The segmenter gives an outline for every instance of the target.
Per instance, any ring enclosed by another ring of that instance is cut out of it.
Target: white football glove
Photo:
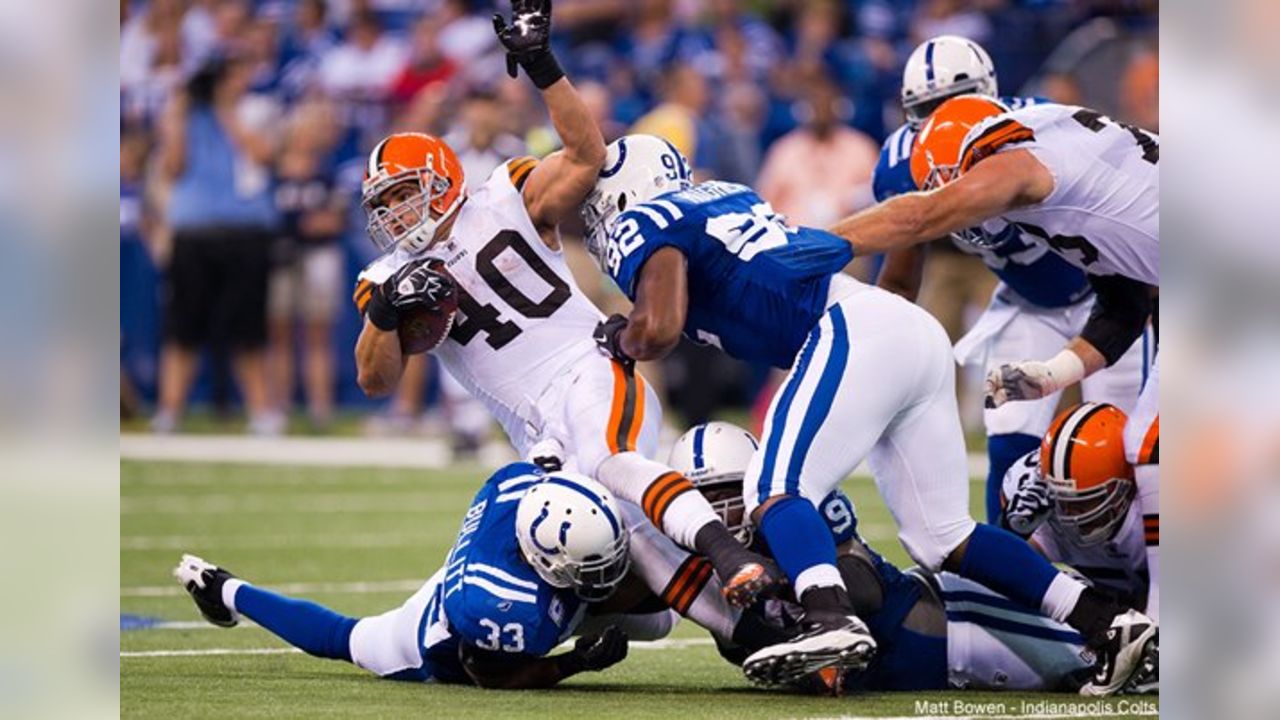
[[[547,472],[556,472],[562,469],[566,453],[562,444],[554,438],[544,438],[533,445],[528,452],[527,461],[537,465]]]
[[[1071,350],[1065,349],[1047,362],[1025,361],[1004,364],[990,371],[985,381],[985,407],[989,409],[997,408],[1009,401],[1035,400],[1048,396],[1081,380],[1085,374],[1084,362]]]
[[[1024,473],[1018,479],[1018,486],[1013,495],[1009,498],[1005,513],[1006,522],[1012,531],[1024,537],[1028,537],[1046,520],[1053,509],[1053,503],[1050,491],[1040,472],[1032,470]]]

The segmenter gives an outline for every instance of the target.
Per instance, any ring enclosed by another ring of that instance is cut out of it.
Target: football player
[[[1121,410],[1109,404],[1085,403],[1064,411],[1053,423],[1037,450],[1027,453],[1008,470],[1003,487],[1004,521],[1009,528],[1024,536],[1051,561],[1068,565],[1099,587],[1107,589],[1158,621],[1159,615],[1159,585],[1148,573],[1146,546],[1159,544],[1159,526],[1144,518],[1134,499],[1136,487],[1132,465],[1125,458],[1123,436],[1127,418]]]
[[[983,586],[950,573],[931,573],[915,567],[902,572],[874,551],[858,536],[855,510],[847,497],[837,490],[822,502],[823,515],[839,550],[838,566],[852,592],[852,599],[878,642],[878,653],[864,671],[847,673],[837,681],[832,673],[806,678],[801,685],[823,692],[937,690],[952,688],[983,690],[1078,690],[1090,674],[1081,636],[1071,628],[1039,614],[1025,610]],[[741,479],[757,449],[750,432],[727,423],[713,422],[690,429],[673,447],[668,463],[691,479],[746,542],[752,542],[752,529],[744,517]],[[770,599],[752,608],[766,625],[791,626],[799,612],[788,600]],[[1152,692],[1158,688],[1158,647],[1153,643],[1143,659],[1141,674],[1124,687],[1124,692]]]
[[[715,345],[741,360],[769,363],[790,372],[767,412],[764,439],[743,480],[746,509],[805,608],[806,631],[793,641],[762,650],[746,660],[743,671],[766,682],[784,682],[810,672],[815,665],[855,667],[869,660],[875,645],[836,567],[836,549],[816,506],[865,458],[899,527],[899,538],[915,560],[931,571],[949,569],[1078,629],[1100,653],[1099,674],[1086,690],[1103,695],[1118,690],[1136,669],[1141,649],[1157,630],[1153,622],[1058,571],[1011,532],[989,525],[977,525],[969,515],[967,458],[954,395],[954,365],[946,333],[929,314],[894,294],[862,284],[840,272],[853,256],[849,242],[821,230],[791,227],[748,187],[718,181],[692,186],[685,161],[665,140],[634,134],[611,144],[603,172],[584,209],[590,251],[635,304],[629,317],[613,316],[595,334],[601,349],[623,363],[660,358],[675,346],[682,331],[694,340]]]
[[[602,670],[626,658],[628,637],[615,626],[578,640],[572,650],[552,656],[548,653],[577,630],[586,603],[607,598],[628,569],[628,535],[620,525],[618,503],[604,487],[584,476],[564,472],[548,474],[528,463],[513,463],[492,475],[474,498],[443,566],[401,607],[373,617],[349,618],[315,603],[288,597],[260,588],[203,559],[185,554],[174,573],[207,621],[222,627],[234,627],[243,615],[302,651],[321,658],[345,660],[387,679],[473,684],[488,688],[547,688],[579,672]]]
[[[1050,355],[1081,331],[1095,301],[1085,273],[1048,249],[1043,242],[996,217],[979,226],[950,235],[955,246],[978,257],[1000,280],[983,315],[955,347],[956,360],[963,366],[979,366],[985,371],[1038,354]],[[918,130],[932,112],[948,99],[969,93],[995,98],[999,95],[995,69],[988,54],[977,42],[945,34],[922,43],[908,59],[903,74],[902,105],[907,122],[886,139],[872,182],[878,202],[919,189],[911,172],[911,153]],[[987,433],[988,472],[986,502],[988,522],[997,523],[1000,513],[1000,486],[1011,463],[1038,446],[1054,415],[1060,393],[1053,392],[1038,400],[985,409],[984,422]],[[1136,400],[1146,366],[1144,351],[1150,346],[1145,337],[1131,346],[1118,362],[1081,382],[1084,399],[1109,401],[1128,411]],[[927,244],[891,252],[877,283],[914,301],[920,288]],[[1003,97],[998,100],[1011,110],[1047,102],[1039,97]]]
[[[1084,327],[1053,358],[1012,361],[990,371],[986,383],[986,406],[996,409],[1008,401],[1039,400],[1119,362],[1150,322],[1158,338],[1159,232],[1159,136],[1081,107],[1047,104],[1009,111],[997,102],[981,96],[962,96],[945,101],[924,123],[912,153],[912,174],[922,192],[907,193],[844,220],[832,229],[860,252],[879,252],[904,248],[996,219],[1042,241],[1057,255],[1086,272],[1096,300]],[[1124,431],[1126,458],[1134,467],[1139,508],[1159,534],[1159,369],[1153,354],[1148,373]],[[1147,547],[1148,567],[1154,581],[1158,576],[1158,543]]]
[[[459,308],[447,337],[435,351],[445,369],[494,414],[522,458],[541,440],[553,437],[567,448],[566,467],[598,480],[620,497],[639,504],[653,523],[682,545],[708,557],[734,602],[747,603],[771,581],[764,568],[737,544],[699,494],[678,474],[652,460],[662,411],[651,387],[631,368],[598,355],[589,336],[603,316],[574,283],[560,245],[557,224],[575,210],[593,186],[605,157],[605,145],[588,109],[561,70],[549,47],[550,5],[546,0],[515,0],[512,26],[495,15],[497,35],[507,51],[509,73],[521,67],[541,92],[564,148],[540,161],[527,157],[508,161],[470,194],[457,155],[439,138],[415,133],[397,133],[380,142],[370,154],[362,191],[373,242],[386,253],[361,272],[354,299],[366,319],[355,349],[360,386],[372,396],[392,391],[405,364],[397,332],[402,316],[420,307],[434,307],[455,291]]]

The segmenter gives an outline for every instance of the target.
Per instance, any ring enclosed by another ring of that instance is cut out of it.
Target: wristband
[[[366,310],[366,315],[372,324],[380,330],[387,332],[395,331],[399,325],[399,316],[396,310],[385,298],[381,287],[376,287],[372,292]]]
[[[1046,390],[1046,395],[1074,384],[1083,379],[1085,374],[1085,367],[1081,358],[1074,352],[1069,349],[1064,349],[1044,364],[1055,387]]]
[[[530,79],[539,90],[544,90],[563,77],[564,73],[553,53],[549,50],[543,50],[526,59],[521,59],[520,64],[525,70]]]

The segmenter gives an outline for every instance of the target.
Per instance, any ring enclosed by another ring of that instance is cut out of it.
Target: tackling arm
[[[1008,210],[1041,201],[1053,191],[1053,177],[1029,151],[1017,150],[994,155],[978,164],[958,179],[936,190],[904,194],[840,221],[830,230],[851,243],[857,253],[864,254],[893,251],[909,247],[978,225],[990,218]]]
[[[459,644],[459,657],[464,669],[475,684],[483,688],[500,689],[536,689],[552,687],[565,679],[582,672],[603,670],[626,658],[628,637],[616,627],[608,627],[600,635],[579,637],[572,650],[555,656],[541,657],[484,650],[468,643]]]
[[[665,247],[658,250],[645,262],[636,285],[636,300],[626,326],[619,336],[620,347],[627,356],[642,361],[660,359],[672,351],[678,343],[685,323],[688,305],[686,259],[681,251],[673,247]]]

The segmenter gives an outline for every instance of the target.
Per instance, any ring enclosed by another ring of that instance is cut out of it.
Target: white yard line
[[[302,651],[293,648],[206,648],[202,649],[178,649],[135,651],[122,651],[119,657],[126,658],[219,656],[234,655],[268,655],[298,653]],[[685,638],[683,639],[664,639],[653,641],[636,641],[629,644],[629,649],[648,650],[660,650],[681,649],[714,645],[712,638]],[[563,645],[568,646],[570,642]]]
[[[120,435],[120,457],[126,460],[248,463],[278,465],[441,469],[450,466],[451,454],[444,440],[428,438],[322,438],[300,437],[265,438],[240,435],[159,435],[128,433]],[[984,477],[987,471],[986,456],[980,452],[968,455],[970,477]],[[485,465],[497,465],[514,457],[504,458],[502,453],[486,453]],[[859,477],[870,477],[864,465],[853,473]]]
[[[329,582],[311,583],[303,582],[279,584],[263,583],[262,587],[286,594],[324,593],[345,594],[360,594],[394,592],[412,592],[422,587],[425,579],[403,579],[396,580],[365,582]],[[184,596],[187,592],[175,582],[170,585],[121,587],[120,597],[161,597]]]

